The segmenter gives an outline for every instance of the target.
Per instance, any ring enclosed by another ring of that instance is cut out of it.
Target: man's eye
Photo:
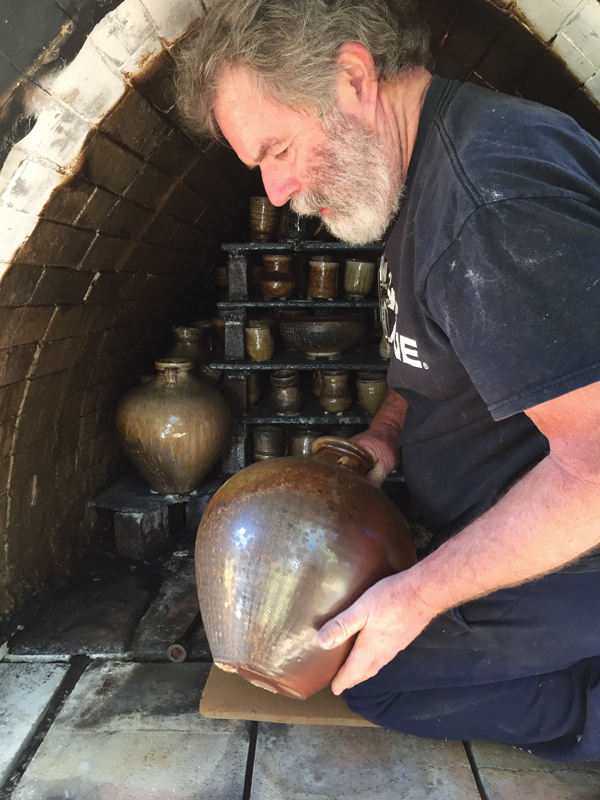
[[[275,159],[282,159],[286,157],[286,156],[289,152],[289,146],[283,150],[279,152],[275,155]]]

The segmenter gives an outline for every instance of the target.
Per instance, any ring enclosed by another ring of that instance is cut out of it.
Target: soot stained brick
[[[119,200],[118,196],[106,190],[96,187],[94,192],[88,203],[83,209],[77,219],[78,227],[89,228],[93,230],[98,230],[103,222]]]
[[[0,50],[19,70],[27,70],[48,45],[63,29],[73,27],[69,18],[55,3],[44,0],[3,0],[0,21]],[[27,30],[27,36],[23,35],[23,30]]]
[[[87,180],[116,194],[121,194],[131,183],[135,177],[142,169],[144,162],[134,154],[129,152],[105,135],[98,132],[92,137],[78,161],[76,168]]]
[[[85,272],[115,272],[122,269],[136,245],[135,241],[121,238],[102,233],[97,236],[78,269]]]
[[[25,380],[4,386],[0,386],[0,422],[5,422],[17,416],[27,384]]]
[[[19,382],[26,378],[31,367],[37,347],[37,343],[31,343],[12,347],[0,351],[0,385],[6,385]]]
[[[516,85],[516,91],[525,98],[551,106],[557,107],[564,103],[577,89],[580,83],[568,70],[566,66],[549,51],[545,51],[532,68]]]
[[[130,200],[121,199],[111,212],[102,226],[101,232],[125,238],[138,240],[150,224],[154,216],[154,212]]]
[[[85,337],[71,337],[69,338],[57,340],[43,344],[39,356],[32,373],[31,377],[34,378],[54,372],[58,372],[72,367],[78,360],[85,343]]]
[[[498,90],[505,92],[512,92],[519,78],[530,69],[536,60],[544,51],[544,45],[520,24],[511,17],[495,40],[493,45],[476,67],[477,74],[486,82]]]
[[[136,91],[131,88],[115,109],[107,116],[100,126],[103,131],[135,152],[146,160],[167,137],[172,129],[163,119],[161,115]]]
[[[150,164],[146,163],[142,170],[134,180],[130,187],[125,191],[125,197],[151,209],[156,210],[161,207],[165,199],[172,190],[173,186],[173,178],[172,178]]]
[[[35,265],[29,265],[13,264],[4,275],[0,284],[0,306],[12,306],[23,305],[29,302],[35,289],[43,274],[42,267]]]
[[[42,212],[41,216],[53,221],[70,225],[77,219],[95,191],[95,187],[91,184],[75,177],[55,190],[48,201]]]
[[[178,130],[174,130],[160,146],[149,157],[149,162],[166,174],[176,178],[181,177],[187,173],[200,156],[190,139]]]
[[[40,220],[30,237],[20,250],[15,259],[16,263],[36,264],[45,266],[66,267],[77,267],[95,237],[93,232],[60,224],[47,220]]]
[[[81,303],[91,283],[93,277],[91,273],[74,271],[76,270],[51,267],[45,268],[30,300],[31,304],[36,305],[65,304]]]

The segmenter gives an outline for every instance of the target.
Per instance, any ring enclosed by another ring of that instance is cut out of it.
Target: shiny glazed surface
[[[196,542],[196,566],[200,608],[215,663],[225,670],[234,671],[257,685],[291,697],[305,698],[329,684],[346,657],[353,642],[330,651],[321,650],[316,641],[317,632],[325,622],[347,607],[377,580],[415,564],[415,551],[404,519],[391,500],[351,469],[337,462],[358,464],[350,447],[349,455],[329,449],[325,460],[316,448],[316,457],[275,458],[255,464],[234,475],[214,496],[203,517]]]
[[[230,412],[222,396],[217,390],[190,374],[193,364],[189,361],[172,359],[156,362],[158,372],[150,381],[134,388],[121,399],[116,410],[116,424],[120,443],[126,454],[146,479],[154,491],[164,494],[186,494],[196,489],[209,469],[216,463],[226,443],[230,427]]]
[[[323,355],[338,354],[359,343],[366,331],[367,325],[364,317],[358,314],[334,316],[308,316],[293,318],[281,318],[279,322],[279,329],[284,342],[288,348],[304,351],[308,354]]]

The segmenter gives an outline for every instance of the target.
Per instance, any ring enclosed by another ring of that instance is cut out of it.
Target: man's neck
[[[378,132],[392,160],[395,161],[401,175],[406,176],[416,141],[421,112],[427,91],[433,78],[432,74],[423,68],[416,68],[406,72],[399,78],[391,82],[380,83],[376,123]]]

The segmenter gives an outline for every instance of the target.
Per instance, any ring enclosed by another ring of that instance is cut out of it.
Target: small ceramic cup
[[[348,408],[352,403],[353,398],[349,384],[350,373],[345,371],[322,371],[322,387],[318,399],[320,404],[327,413],[333,413],[340,414]]]
[[[338,297],[337,285],[339,264],[336,262],[328,262],[311,260],[309,263],[309,274],[308,285],[306,294],[308,299],[334,299]]]
[[[271,359],[274,351],[274,340],[271,325],[266,320],[249,321],[245,328],[245,335],[246,351],[249,358],[253,361],[266,361]]]
[[[267,197],[250,197],[250,221],[253,241],[268,241],[272,239],[277,226],[279,215],[278,209],[272,205]]]
[[[388,393],[388,389],[386,373],[380,372],[359,372],[357,375],[357,390],[358,400],[361,406],[371,415],[375,415],[383,403]]]
[[[294,416],[298,414],[305,401],[305,397],[300,388],[298,370],[278,370],[270,374],[270,378],[273,389],[271,401],[273,409],[277,414],[285,416]]]
[[[375,263],[369,262],[348,260],[346,263],[344,277],[344,289],[348,297],[353,298],[363,298],[367,296],[371,290],[373,283],[376,267]]]
[[[320,430],[312,428],[298,428],[292,433],[290,447],[290,456],[312,456],[312,444],[315,440],[323,435]]]
[[[254,426],[252,431],[253,443],[253,453],[255,461],[260,461],[284,456],[286,452],[284,437],[284,430],[283,426],[269,425],[263,426]]]
[[[261,399],[261,388],[258,373],[254,371],[249,373],[246,384],[246,394],[248,406],[253,406]]]

